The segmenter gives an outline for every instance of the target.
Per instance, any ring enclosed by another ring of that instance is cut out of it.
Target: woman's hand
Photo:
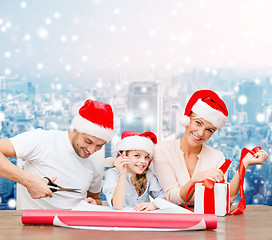
[[[134,210],[139,211],[152,211],[158,209],[158,207],[152,202],[145,202],[137,204],[134,208]]]
[[[224,179],[224,175],[222,171],[220,169],[212,168],[205,171],[199,173],[193,176],[192,177],[191,182],[192,180],[193,184],[197,182],[203,181],[207,179],[208,179],[212,180],[216,182],[220,182]]]
[[[114,164],[114,165],[117,169],[119,171],[120,175],[125,175],[126,177],[127,173],[127,165],[129,162],[129,160],[127,156],[126,155],[125,150],[122,154],[124,158],[124,159],[120,156],[115,159]]]
[[[248,154],[244,157],[243,162],[246,169],[249,165],[261,165],[264,161],[268,159],[269,157],[267,152],[263,150],[259,150],[258,152],[254,154],[254,156],[250,154]]]

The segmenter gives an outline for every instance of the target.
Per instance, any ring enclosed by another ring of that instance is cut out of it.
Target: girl
[[[133,207],[137,211],[148,211],[157,209],[154,203],[150,202],[149,195],[154,198],[164,198],[164,194],[156,178],[148,168],[152,158],[153,148],[157,142],[157,138],[155,134],[151,132],[140,133],[133,131],[126,131],[122,134],[121,139],[116,148],[120,155],[115,159],[114,164],[115,167],[110,169],[106,172],[103,192],[106,196],[108,205],[118,210],[122,209],[124,207]]]
[[[159,182],[164,190],[167,200],[178,205],[184,206],[184,201],[189,188],[195,183],[206,179],[210,179],[219,182],[224,178],[227,180],[227,173],[224,174],[219,168],[224,162],[225,158],[222,152],[206,145],[205,142],[209,140],[215,131],[223,127],[227,120],[228,111],[224,102],[219,98],[217,94],[210,90],[201,90],[194,93],[186,105],[185,112],[181,123],[186,127],[184,135],[181,139],[170,141],[165,141],[157,144],[154,150],[154,165]],[[257,164],[261,164],[268,158],[268,154],[264,150],[260,150],[253,156],[247,153],[243,161],[246,170],[249,165]],[[230,183],[230,193],[231,201],[233,204],[239,189],[239,175],[237,171]],[[188,199],[192,198],[187,205],[194,205],[194,200],[191,193]]]

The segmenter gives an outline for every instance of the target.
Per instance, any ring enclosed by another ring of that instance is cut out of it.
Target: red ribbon
[[[243,213],[246,208],[246,204],[245,200],[244,191],[243,187],[244,183],[245,167],[243,163],[243,158],[249,153],[253,155],[259,151],[260,149],[261,151],[261,147],[256,147],[251,150],[247,149],[248,148],[243,148],[241,152],[240,162],[238,170],[239,176],[239,187],[240,195],[241,199],[236,209],[232,210],[229,214],[235,215],[239,214],[243,214]]]
[[[214,192],[214,188],[209,188],[205,187],[204,190],[204,214],[215,214],[215,201]]]

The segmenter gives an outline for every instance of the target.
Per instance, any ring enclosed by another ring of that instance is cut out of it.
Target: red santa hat
[[[113,128],[114,122],[114,118],[112,109],[110,105],[106,103],[99,102],[89,99],[84,102],[84,104],[79,110],[78,114],[73,118],[72,124],[73,128],[79,132],[88,134],[96,137],[106,141],[107,143],[111,139],[114,133]]]
[[[186,127],[190,124],[190,117],[191,112],[193,112],[198,116],[196,117],[202,118],[207,121],[209,122],[218,129],[222,128],[222,127],[226,124],[228,115],[228,111],[226,106],[222,99],[214,92],[210,90],[199,90],[194,93],[189,100],[186,106],[185,110],[184,115],[181,119],[181,124]]]
[[[151,158],[153,154],[153,149],[156,143],[157,143],[157,139],[156,135],[152,132],[148,131],[148,132],[141,133],[134,131],[124,131],[121,136],[121,140],[117,143],[116,149],[117,151],[136,150],[142,150],[148,153],[149,153],[150,157]]]

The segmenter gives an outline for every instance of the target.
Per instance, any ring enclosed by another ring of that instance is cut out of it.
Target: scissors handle
[[[53,182],[52,182],[50,178],[46,177],[43,178],[45,178],[49,181],[48,185],[56,188],[48,188],[53,192],[57,192],[59,190],[57,188],[59,188],[59,186]]]

